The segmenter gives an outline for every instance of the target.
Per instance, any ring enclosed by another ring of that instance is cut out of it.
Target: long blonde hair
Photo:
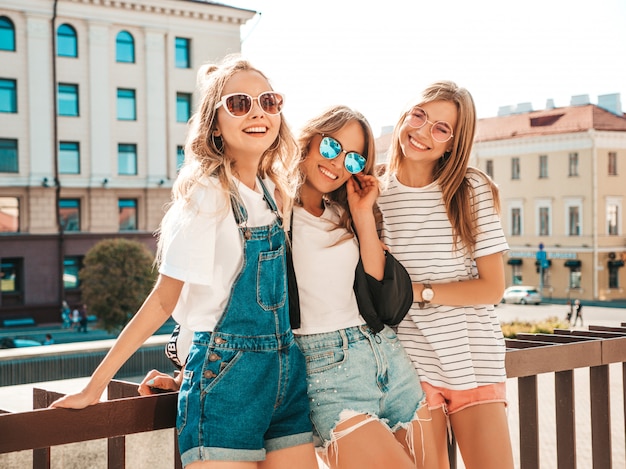
[[[317,135],[324,134],[331,134],[338,131],[350,122],[355,121],[360,125],[363,131],[365,143],[364,155],[366,162],[363,174],[370,175],[374,172],[376,155],[375,148],[375,139],[370,124],[362,113],[343,105],[336,105],[328,108],[320,114],[307,121],[302,127],[297,140],[300,150],[300,162],[304,161],[308,155],[312,139]],[[342,208],[342,215],[338,225],[345,228],[352,234],[351,218],[347,198],[347,192],[346,185],[344,184],[334,191],[324,195],[325,199],[332,204],[336,204]],[[300,174],[300,183],[304,175]]]
[[[184,150],[185,154],[184,163],[172,188],[171,201],[158,231],[160,235],[158,240],[156,262],[160,263],[165,243],[165,228],[169,226],[172,208],[184,209],[189,206],[195,188],[203,184],[207,177],[216,177],[227,201],[226,209],[230,209],[230,196],[232,188],[234,162],[223,151],[223,143],[220,138],[213,135],[217,122],[217,113],[216,106],[222,95],[225,85],[232,76],[241,71],[253,71],[268,79],[263,73],[237,54],[227,55],[219,64],[208,63],[202,66],[197,73],[197,89],[199,96],[199,104],[197,110],[190,119]],[[261,157],[258,169],[258,176],[262,178],[268,177],[274,182],[283,206],[283,210],[289,210],[296,190],[298,155],[295,139],[282,113],[281,121],[277,138]]]
[[[468,90],[451,81],[439,81],[428,86],[422,93],[421,99],[418,103],[414,103],[402,113],[393,131],[392,142],[389,151],[389,163],[386,176],[397,173],[404,157],[399,140],[400,129],[410,111],[414,106],[436,101],[445,101],[453,103],[457,110],[457,121],[450,154],[445,153],[438,161],[433,170],[433,180],[437,181],[442,191],[442,196],[455,238],[455,247],[459,248],[459,244],[472,248],[475,244],[478,233],[478,226],[472,200],[474,196],[471,184],[467,178],[468,167],[476,129],[476,111],[473,99]],[[499,211],[499,200],[497,187],[486,174],[475,168],[471,168],[471,172],[476,172],[486,180],[491,188],[496,210]]]

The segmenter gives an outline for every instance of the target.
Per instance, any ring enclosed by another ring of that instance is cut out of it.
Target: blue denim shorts
[[[331,440],[331,431],[345,418],[359,413],[377,417],[393,431],[415,420],[417,410],[425,404],[425,395],[421,387],[418,374],[393,330],[387,326],[376,335],[366,324],[328,333],[296,336],[296,340],[306,359],[309,403],[313,428],[315,446],[326,446]]]
[[[183,466],[198,460],[260,461],[265,459],[266,452],[312,442],[311,423],[308,416],[309,409],[306,390],[305,361],[290,331],[278,338],[269,336],[245,338],[216,332],[211,342],[211,332],[196,332],[184,373],[184,377],[179,395],[177,425],[179,445]],[[285,339],[284,347],[276,344],[281,338]]]

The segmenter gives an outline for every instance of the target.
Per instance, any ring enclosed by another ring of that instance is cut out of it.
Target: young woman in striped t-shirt
[[[493,305],[500,301],[504,286],[502,254],[508,247],[499,218],[498,190],[487,175],[468,166],[476,125],[475,107],[470,92],[451,82],[443,81],[431,85],[402,114],[393,132],[384,187],[378,201],[383,217],[383,241],[408,270],[412,278],[415,302],[398,329],[398,334],[419,373],[431,409],[441,468],[447,466],[447,431],[450,424],[458,443],[467,469],[514,468],[506,411],[505,372],[505,343]]]

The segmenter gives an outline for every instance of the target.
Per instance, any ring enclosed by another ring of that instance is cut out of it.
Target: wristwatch
[[[430,304],[430,303],[434,297],[434,292],[430,284],[428,283],[424,283],[423,290],[422,288],[421,295],[422,301],[418,302],[420,309],[423,309],[425,305]]]

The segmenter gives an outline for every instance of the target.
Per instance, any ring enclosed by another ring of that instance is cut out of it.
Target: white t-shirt
[[[393,175],[388,188],[377,200],[383,215],[383,241],[408,271],[413,282],[437,284],[477,278],[478,272],[473,259],[509,250],[487,181],[478,173],[470,169],[466,177],[475,191],[475,205],[480,233],[477,238],[477,243],[472,252],[459,252],[452,249],[452,227],[446,213],[440,188],[436,182],[421,188],[403,186]],[[492,304],[460,307],[431,305],[422,310],[416,301],[398,328],[398,335],[423,380],[433,385],[458,390],[471,389],[475,387],[504,381],[506,377],[504,363],[505,345],[499,321]]]
[[[301,327],[293,332],[299,335],[305,335],[335,331],[366,323],[360,315],[353,287],[356,267],[359,259],[359,248],[355,237],[347,237],[347,231],[343,228],[337,228],[337,223],[340,217],[331,207],[326,207],[322,215],[318,218],[300,207],[294,207],[292,233],[293,260],[298,286],[301,316]]]
[[[226,208],[228,202],[222,191],[216,178],[207,178],[202,185],[197,187],[193,195],[193,203],[189,206],[181,209],[182,205],[172,207],[171,219],[163,226],[162,236],[165,243],[162,262],[158,272],[185,282],[172,316],[182,327],[195,331],[212,331],[221,315],[228,299],[234,280],[240,269],[243,259],[242,241],[231,208]],[[248,227],[270,225],[277,217],[269,208],[263,196],[262,190],[256,191],[235,180],[241,198],[248,213]],[[264,182],[270,194],[274,194],[275,185],[269,179]]]

